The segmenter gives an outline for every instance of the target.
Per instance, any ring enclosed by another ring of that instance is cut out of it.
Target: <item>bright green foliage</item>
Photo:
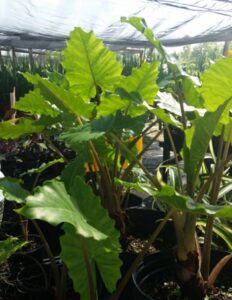
[[[73,227],[65,225],[64,227],[65,231],[65,235],[61,239],[61,243],[62,249],[61,256],[68,268],[69,273],[74,282],[74,288],[81,294],[81,298],[85,299],[89,299],[89,286],[86,262],[84,258],[86,255],[91,268],[92,275],[94,278],[94,282],[96,282],[95,277],[95,264],[97,266],[107,289],[111,292],[115,290],[117,280],[120,278],[120,270],[121,262],[118,257],[120,252],[119,233],[115,228],[113,220],[109,218],[106,211],[102,208],[98,207],[98,210],[102,212],[101,217],[94,208],[94,201],[99,203],[99,199],[93,193],[90,188],[79,189],[80,185],[79,179],[76,178],[76,181],[72,187],[74,192],[79,193],[80,200],[85,198],[85,201],[79,201],[80,209],[86,216],[90,224],[99,231],[104,233],[109,238],[99,241],[97,241],[92,238],[84,238],[76,235]],[[87,200],[91,198],[91,202]]]
[[[181,193],[176,192],[173,186],[165,185],[162,187],[160,191],[155,190],[151,184],[139,182],[137,183],[122,182],[121,180],[117,180],[117,183],[122,185],[128,188],[132,188],[139,191],[144,192],[152,196],[156,199],[162,201],[170,206],[171,206],[180,211],[199,214],[206,215],[223,218],[228,219],[232,219],[232,206],[228,205],[223,205],[221,206],[217,205],[213,205],[198,203],[188,196],[180,194]]]
[[[43,95],[53,104],[54,104],[60,109],[64,112],[68,112],[73,114],[78,117],[82,116],[86,118],[90,118],[92,114],[93,106],[95,106],[91,103],[85,103],[82,99],[81,97],[74,95],[71,91],[63,89],[63,88],[58,86],[55,84],[43,79],[40,79],[38,83],[38,87],[39,87]]]
[[[0,241],[0,264],[5,263],[8,258],[18,250],[20,249],[27,244],[28,244],[28,241],[22,241],[14,237],[9,237],[8,239]]]
[[[77,117],[82,116],[86,118],[91,118],[93,109],[94,107],[93,103],[85,103],[82,98],[74,94],[69,90],[67,90],[53,82],[49,82],[48,80],[42,78],[37,74],[33,75],[25,72],[24,77],[34,84],[36,88],[35,91],[39,91],[40,95],[40,100],[45,99],[50,102],[50,104],[54,105],[63,113],[70,113]],[[33,104],[32,100],[28,105],[27,109],[29,109],[29,104],[31,104],[30,111],[39,114],[44,114],[40,107],[36,105],[33,109],[34,102]],[[17,101],[17,108],[21,107],[21,100],[30,96],[31,93],[34,93],[34,91],[27,94],[23,99],[22,97],[18,103]],[[40,103],[46,107],[46,102],[45,101],[44,104]]]
[[[118,112],[115,116],[110,115],[104,118],[94,119],[93,121],[82,126],[78,126],[71,128],[60,135],[60,138],[66,142],[72,149],[78,151],[79,144],[89,141],[96,140],[100,138],[109,132],[120,132],[124,129],[129,129],[135,133],[135,134],[140,133],[144,126],[144,123],[147,118],[146,114],[141,115],[132,119],[130,116],[124,116]]]
[[[188,180],[188,187],[192,194],[195,187],[198,176],[200,168],[204,159],[205,154],[209,145],[209,142],[212,137],[214,131],[216,126],[228,103],[227,102],[222,105],[214,112],[208,112],[202,117],[196,119],[193,123],[191,128],[185,131],[185,143],[184,154],[185,170],[187,174]]]
[[[104,241],[98,242],[91,238],[85,239],[75,234],[73,227],[64,225],[65,235],[61,237],[61,245],[62,249],[61,256],[66,265],[67,265],[69,274],[73,280],[74,284],[74,289],[80,293],[82,299],[90,299],[89,294],[90,287],[89,286],[89,282],[86,265],[86,261],[84,259],[83,247],[85,247],[85,254],[91,267],[91,271],[94,281],[94,285],[96,290],[96,274],[95,269],[97,264],[101,275],[108,290],[112,293],[115,289],[117,280],[120,278],[120,269],[121,263],[119,259],[117,258],[119,254],[119,245],[118,240],[119,238],[116,230],[111,232],[111,237]],[[110,223],[110,228],[113,228]],[[116,233],[116,236],[113,234]]]
[[[219,60],[216,64],[212,64],[208,70],[202,74],[201,79],[202,83],[202,87],[200,88],[200,92],[204,100],[204,104],[205,108],[209,111],[214,111],[223,103],[227,100],[232,97],[232,80],[231,76],[232,72],[232,57],[227,57],[229,58],[224,58]]]
[[[14,201],[18,203],[25,203],[25,200],[26,198],[29,194],[29,192],[21,187],[20,182],[19,180],[13,178],[5,177],[1,179],[0,180],[0,190],[2,190],[5,197],[8,201]]]
[[[147,27],[147,25],[144,19],[139,17],[135,17],[134,16],[127,18],[125,17],[121,17],[121,21],[127,23],[131,24],[134,27],[140,32],[150,41],[152,45],[154,45],[157,50],[163,55],[164,53],[163,47],[158,39],[156,39],[151,29]]]
[[[163,109],[159,108],[151,108],[150,111],[156,115],[158,119],[170,125],[177,126],[175,127],[181,128],[183,127],[181,123],[170,114],[164,111]]]
[[[34,89],[36,90],[31,91],[23,97],[19,99],[16,103],[14,108],[19,110],[21,111],[28,112],[34,114],[40,114],[47,115],[52,117],[56,117],[59,113],[58,111],[51,107],[51,106],[44,98],[41,94],[39,89]]]
[[[26,200],[26,205],[16,211],[19,213],[30,219],[38,219],[46,221],[53,225],[57,225],[63,222],[73,225],[77,233],[86,237],[92,237],[98,240],[106,238],[105,234],[100,232],[91,226],[88,222],[88,218],[85,214],[86,212],[81,211],[79,207],[80,202],[83,202],[85,206],[91,207],[96,213],[97,217],[101,218],[102,213],[99,208],[100,208],[100,203],[86,197],[82,193],[83,198],[80,199],[81,189],[85,189],[86,186],[79,181],[78,182],[79,186],[77,187],[77,191],[71,191],[71,195],[68,194],[63,183],[57,180],[53,180],[48,182],[43,186],[37,189],[34,195],[28,196]]]
[[[232,230],[230,226],[226,225],[226,223],[221,223],[216,220],[214,223],[213,228],[214,233],[220,237],[222,238],[222,239],[227,245],[230,250],[232,250]],[[201,227],[205,227],[206,225],[206,221],[204,220],[199,220],[198,222],[197,220],[197,225]]]
[[[231,195],[232,189],[232,178],[231,181],[227,183],[223,184],[222,188],[219,190],[218,199],[219,199],[227,195]]]
[[[172,186],[164,186],[161,190],[155,194],[157,198],[158,199],[168,204],[181,211],[185,212],[189,212],[199,214],[203,214],[211,216],[223,218],[227,219],[231,219],[232,217],[232,206],[228,205],[225,205],[221,206],[217,205],[213,206],[208,204],[198,203],[189,197],[178,193],[175,190]]]
[[[29,170],[24,173],[21,174],[21,176],[25,175],[26,174],[31,174],[35,173],[40,174],[52,166],[53,166],[58,163],[64,163],[64,159],[63,158],[59,158],[59,159],[52,160],[47,163],[44,163],[37,168],[34,168]]]
[[[70,192],[70,190],[74,183],[76,176],[85,176],[84,161],[88,161],[88,159],[84,158],[83,160],[82,158],[85,154],[87,157],[88,153],[88,149],[86,154],[86,151],[83,156],[83,153],[78,153],[78,157],[76,158],[66,166],[62,173],[62,180],[64,183],[67,191]]]
[[[25,118],[21,118],[17,124],[16,124],[10,120],[9,121],[5,121],[0,123],[0,138],[3,139],[15,139],[24,135],[27,135],[33,133],[38,133],[42,132],[46,125],[40,124],[36,121],[29,119]]]
[[[109,94],[111,95],[103,94],[101,98],[100,104],[97,109],[97,115],[105,117],[110,115],[111,114],[115,114],[118,110],[122,110],[127,108],[129,106],[130,102],[129,100],[125,99],[123,99],[119,96],[115,94]]]
[[[203,100],[196,85],[194,83],[190,77],[185,76],[182,80],[182,85],[183,91],[185,98],[185,102],[189,105],[191,105],[199,108],[203,106]]]
[[[104,131],[96,130],[91,124],[87,124],[83,126],[77,126],[68,130],[65,132],[61,134],[61,137],[65,142],[71,146],[77,144],[95,139],[97,139],[103,135],[105,134],[106,130]]]
[[[135,92],[139,93],[143,100],[145,100],[148,104],[152,105],[154,102],[154,100],[158,90],[158,85],[157,87],[156,82],[158,74],[159,63],[155,62],[151,63],[143,63],[141,67],[138,69],[134,68],[131,75],[123,78],[120,82],[119,84],[120,88],[121,88],[125,89],[128,93]]]
[[[118,81],[121,73],[122,67],[116,60],[116,57],[114,53],[109,51],[103,44],[101,40],[96,38],[93,32],[86,33],[80,28],[76,28],[70,35],[70,39],[68,40],[66,49],[62,53],[64,58],[63,65],[67,71],[66,75],[70,85],[71,90],[87,101],[96,96],[98,86],[103,90],[110,90]]]

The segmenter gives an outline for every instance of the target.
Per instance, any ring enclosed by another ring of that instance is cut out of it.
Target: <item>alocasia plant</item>
[[[198,214],[228,218],[232,216],[232,205],[217,205],[218,189],[222,172],[228,162],[227,153],[232,134],[230,117],[231,99],[230,88],[226,89],[232,63],[232,59],[224,59],[202,76],[202,87],[195,87],[195,83],[169,58],[159,40],[155,39],[152,31],[147,27],[143,19],[133,17],[122,21],[129,22],[144,34],[161,55],[174,79],[173,94],[179,102],[182,115],[181,122],[163,110],[152,106],[158,90],[157,81],[159,62],[143,63],[140,68],[133,70],[131,75],[127,77],[121,75],[122,66],[117,62],[116,58],[92,32],[88,33],[77,27],[71,34],[66,48],[62,54],[64,58],[63,63],[66,73],[63,79],[55,80],[51,75],[49,81],[37,75],[23,74],[36,88],[16,103],[16,108],[29,113],[29,117],[25,117],[0,123],[0,139],[16,138],[34,132],[42,134],[48,141],[50,136],[55,133],[56,137],[64,141],[76,154],[76,158],[69,162],[63,157],[67,164],[60,177],[52,180],[39,187],[30,195],[20,200],[18,194],[15,199],[24,205],[18,212],[29,218],[42,219],[54,225],[64,223],[65,234],[61,239],[61,256],[67,266],[75,288],[84,299],[97,299],[96,286],[96,264],[107,288],[112,292],[116,287],[116,283],[120,276],[120,261],[118,257],[120,252],[119,235],[110,216],[116,220],[117,226],[123,232],[123,217],[121,206],[123,199],[122,187],[115,181],[126,180],[124,186],[143,190],[166,204],[167,210],[171,210],[177,237],[176,257],[179,265],[178,278],[183,290],[187,293],[190,299],[203,299],[205,291],[200,269],[199,249],[196,238],[195,229]],[[144,125],[149,113],[153,113],[166,127],[170,124],[183,130],[186,137],[182,153],[184,170],[180,166],[176,156],[176,161],[179,178],[179,188],[160,182],[158,178],[148,172],[140,160],[141,154],[136,151],[136,141],[145,134]],[[202,165],[211,137],[216,133],[220,132],[222,127],[225,134],[225,150],[213,174],[203,183],[199,179]],[[137,163],[148,178],[148,182],[128,183],[131,170]],[[189,120],[184,109],[184,102],[206,110],[201,117],[197,112],[194,120]],[[85,162],[88,166],[88,170],[95,169],[95,182],[85,182],[86,169]],[[187,186],[182,181],[182,174],[187,175]],[[205,194],[210,194],[210,203],[205,203]],[[5,185],[10,198],[10,187]],[[75,257],[73,246],[78,249]],[[34,118],[33,114],[39,114],[40,118]],[[210,191],[210,186],[214,186],[214,192]],[[86,270],[80,273],[79,268]],[[127,165],[121,162],[127,160]]]
[[[111,217],[115,218],[118,229],[123,233],[124,225],[122,209],[123,194],[121,187],[115,184],[114,177],[126,179],[141,155],[137,153],[136,143],[144,134],[143,128],[149,112],[147,108],[152,109],[151,105],[158,90],[156,82],[158,74],[159,62],[143,63],[140,69],[133,69],[131,76],[125,77],[121,74],[122,66],[116,59],[116,55],[105,47],[102,41],[95,37],[93,32],[86,33],[80,28],[76,28],[71,34],[66,48],[63,52],[63,65],[66,71],[65,76],[57,81],[57,76],[51,76],[47,79],[41,78],[38,74],[32,75],[28,73],[24,74],[25,78],[34,85],[35,89],[24,96],[15,104],[15,109],[26,112],[27,116],[5,122],[0,123],[0,138],[4,139],[21,137],[33,133],[41,134],[51,144],[50,135],[55,135],[57,139],[63,140],[76,154],[76,158],[70,161],[63,157],[66,166],[60,177],[52,180],[37,188],[28,196],[26,191],[19,195],[14,194],[15,185],[4,182],[1,186],[5,191],[8,199],[16,201],[22,205],[18,212],[27,218],[44,220],[53,225],[64,223],[65,234],[61,239],[61,256],[74,283],[74,287],[81,295],[83,299],[97,299],[96,274],[96,265],[107,288],[113,293],[120,275],[121,262],[119,258],[120,249],[119,234]],[[95,181],[89,183],[85,181],[86,169],[95,169]],[[132,157],[120,147],[114,136],[118,137],[122,143],[134,153]],[[49,163],[43,168],[49,168]],[[57,153],[62,155],[61,151]]]
[[[132,17],[130,18],[122,18],[122,21],[129,23],[145,36],[164,58],[168,69],[173,78],[174,83],[172,92],[179,104],[182,115],[182,127],[185,137],[183,148],[181,155],[184,163],[184,169],[180,166],[172,137],[169,131],[169,136],[175,156],[176,167],[179,178],[178,188],[164,183],[160,185],[154,180],[150,180],[151,183],[139,183],[131,184],[127,182],[121,183],[125,186],[145,191],[166,204],[167,210],[171,211],[176,233],[177,241],[176,257],[177,263],[177,278],[183,292],[190,299],[205,299],[205,284],[204,280],[208,279],[210,284],[212,275],[209,278],[205,266],[208,262],[203,261],[203,266],[201,274],[201,254],[196,235],[196,224],[198,215],[208,215],[209,221],[206,232],[204,258],[209,257],[213,219],[215,217],[232,219],[232,204],[223,205],[219,200],[219,191],[223,184],[223,171],[231,160],[229,154],[229,146],[232,140],[232,121],[229,113],[232,107],[232,98],[230,76],[232,65],[231,57],[222,59],[201,76],[201,87],[196,86],[190,77],[170,59],[160,41],[156,39],[151,29],[146,26],[146,22],[142,18]],[[214,172],[207,177],[205,181],[201,181],[201,172],[204,160],[212,137],[221,133],[224,139],[221,152],[218,156]],[[194,119],[189,119],[184,107],[184,103],[194,105],[197,112],[198,108],[204,108],[203,115],[196,114]],[[232,256],[228,256],[223,262],[225,264]],[[219,267],[213,271],[215,277]],[[167,126],[163,117],[164,124],[168,130]],[[187,182],[183,181],[186,176]]]

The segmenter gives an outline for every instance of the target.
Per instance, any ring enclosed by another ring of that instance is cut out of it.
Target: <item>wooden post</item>
[[[145,55],[145,51],[144,50],[140,50],[139,52],[140,58],[140,67],[144,61]]]
[[[16,90],[14,86],[13,89],[13,90],[10,94],[10,110],[12,113],[11,115],[11,119],[15,119],[15,111],[14,109],[16,101]]]
[[[3,59],[1,49],[0,50],[0,65],[2,68],[3,64]]]
[[[229,49],[229,44],[230,42],[229,41],[225,41],[223,49],[223,56],[227,56],[227,53]]]
[[[16,69],[16,56],[15,49],[16,48],[12,47],[12,62],[14,70]]]
[[[29,57],[29,61],[32,73],[33,73],[34,69],[34,65],[33,54],[32,48],[30,48],[28,49]]]

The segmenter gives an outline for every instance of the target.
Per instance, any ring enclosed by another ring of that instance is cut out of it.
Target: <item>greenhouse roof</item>
[[[136,47],[143,48],[150,45],[145,38],[132,27],[128,24],[120,22],[120,16],[137,16],[145,18],[148,25],[166,46],[174,46],[211,41],[227,41],[232,40],[232,0],[218,0],[178,0],[174,1],[168,0],[84,0],[2,0],[0,14],[0,47],[6,47],[25,48],[58,50],[64,48],[66,40],[70,31],[75,27],[81,26],[86,31],[93,30],[97,36],[101,38],[108,44],[117,49],[129,47]]]

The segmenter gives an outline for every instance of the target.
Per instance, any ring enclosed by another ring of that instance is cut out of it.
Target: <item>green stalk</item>
[[[175,162],[177,167],[177,169],[179,180],[181,192],[184,193],[184,188],[183,186],[181,174],[180,167],[178,159],[178,157],[175,146],[172,135],[171,134],[169,128],[165,122],[165,127],[167,131],[168,135],[171,145],[172,149],[174,153]]]
[[[115,134],[111,133],[111,135],[118,143],[123,150],[128,153],[131,157],[141,168],[144,172],[147,177],[153,184],[157,189],[161,189],[161,185],[155,176],[152,175],[140,161],[133,152],[124,145],[121,141]]]
[[[56,289],[55,287],[56,300],[63,300],[62,297],[62,286],[60,286],[60,281],[59,270],[54,258],[53,254],[47,241],[43,233],[38,224],[35,220],[32,220],[32,222],[38,233],[42,241],[46,252],[49,258],[51,263],[51,267],[54,278],[55,284]]]
[[[92,271],[92,270],[89,259],[87,249],[86,242],[84,238],[85,237],[80,236],[81,252],[82,252],[85,264],[87,273],[89,290],[89,294],[90,300],[97,300],[97,295],[95,286],[94,281],[94,277]],[[80,271],[81,273],[81,270]]]
[[[136,157],[137,160],[139,160],[142,156],[148,149],[153,143],[155,141],[156,141],[159,136],[160,136],[163,131],[164,130],[162,130],[158,132],[150,141]],[[126,169],[122,175],[121,179],[124,180],[126,180],[129,174],[133,168],[135,166],[136,162],[137,161],[133,160],[132,161]]]
[[[227,161],[230,144],[230,142],[232,138],[232,122],[231,120],[229,130],[223,153],[221,159],[222,145],[221,147],[223,140],[222,140],[224,133],[224,129],[223,127],[222,133],[222,137],[220,141],[218,157],[217,158],[216,167],[221,167],[219,172],[215,172],[217,175],[214,180],[213,183],[212,191],[210,199],[210,204],[215,205],[217,204],[218,196],[220,188],[221,180],[223,175],[223,171]],[[211,255],[211,249],[213,230],[214,217],[210,216],[209,216],[207,220],[206,228],[205,233],[205,240],[204,244],[203,255],[202,274],[204,279],[207,280],[209,276],[210,261]]]

